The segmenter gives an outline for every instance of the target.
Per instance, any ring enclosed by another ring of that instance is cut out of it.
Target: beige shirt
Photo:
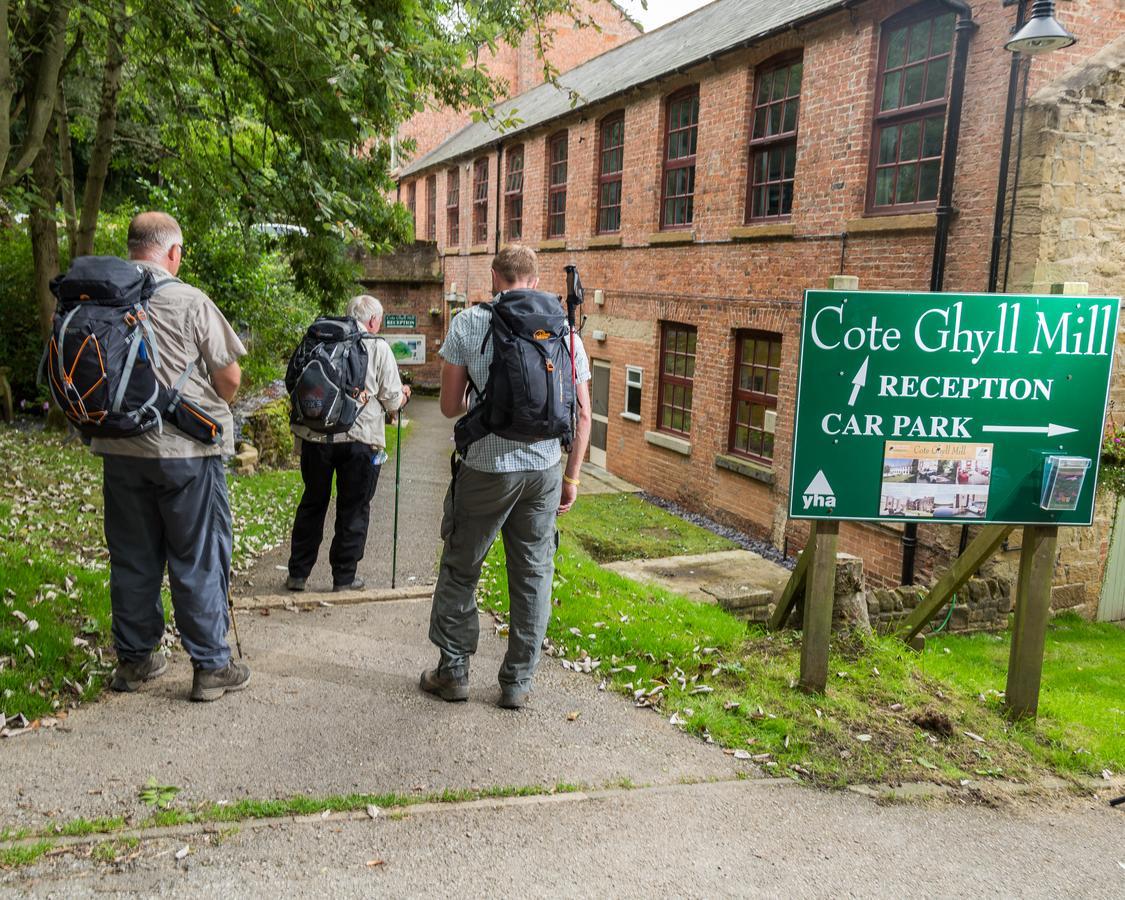
[[[351,429],[344,434],[336,435],[325,435],[300,425],[291,426],[292,433],[302,440],[319,443],[336,442],[360,442],[378,449],[385,449],[385,412],[398,411],[404,404],[405,398],[397,364],[392,351],[384,339],[364,339],[368,350],[368,365],[365,388],[370,400],[361,411]]]
[[[244,345],[217,307],[202,291],[181,282],[171,282],[160,287],[150,300],[149,312],[160,358],[160,367],[155,370],[159,383],[171,388],[191,363],[196,367],[184,387],[182,396],[198,405],[219,422],[223,429],[223,445],[207,445],[185,436],[172,425],[165,422],[161,433],[156,429],[134,438],[94,439],[90,448],[95,454],[153,458],[184,458],[234,454],[234,424],[229,405],[218,395],[210,381],[209,373],[225,368],[247,353]],[[160,265],[139,259],[139,264],[151,270],[158,282],[171,276]]]

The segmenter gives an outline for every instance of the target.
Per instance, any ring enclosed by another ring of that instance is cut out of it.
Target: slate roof
[[[498,105],[497,114],[502,118],[513,109],[522,123],[502,135],[485,121],[470,124],[402,171],[404,177],[464,155],[504,137],[515,135],[660,77],[702,62],[709,58],[750,43],[789,26],[839,8],[855,5],[856,0],[719,0],[604,53],[558,77],[560,88],[547,82]],[[569,90],[574,90],[583,98],[572,110]]]

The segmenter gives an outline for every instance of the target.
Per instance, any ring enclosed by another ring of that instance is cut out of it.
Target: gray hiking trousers
[[[505,550],[510,601],[510,625],[507,651],[498,676],[499,683],[528,689],[538,663],[550,615],[555,552],[558,544],[556,521],[562,482],[561,470],[556,466],[547,470],[510,473],[487,473],[461,465],[446,497],[441,532],[444,545],[430,619],[429,638],[441,651],[440,668],[447,671],[466,667],[479,641],[479,621],[475,593],[483,561],[498,533],[502,534]]]
[[[105,533],[110,555],[110,584],[113,640],[121,662],[140,662],[158,645],[166,628],[160,590],[167,564],[175,621],[185,649],[198,669],[218,669],[229,663],[227,595],[232,548],[232,524],[222,460],[219,456],[159,459],[106,455],[104,461]]]

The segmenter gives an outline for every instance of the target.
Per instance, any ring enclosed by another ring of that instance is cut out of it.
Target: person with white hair
[[[146,313],[162,363],[154,374],[167,389],[185,372],[181,395],[222,428],[222,441],[201,444],[176,428],[172,421],[132,438],[93,438],[90,450],[103,457],[104,529],[109,550],[112,633],[119,664],[110,683],[114,691],[131,692],[167,671],[167,658],[159,650],[165,627],[161,588],[166,566],[178,634],[194,665],[191,700],[210,701],[248,685],[250,667],[232,659],[227,637],[229,626],[228,595],[232,545],[232,526],[222,456],[233,454],[233,421],[229,405],[240,386],[241,372],[238,359],[247,352],[234,330],[207,295],[177,278],[184,253],[184,238],[178,222],[165,212],[151,211],[138,214],[130,222],[127,239],[129,259],[152,273],[156,285]]]
[[[385,460],[385,413],[397,413],[410,397],[410,387],[402,385],[395,357],[385,340],[366,340],[368,362],[364,391],[368,399],[349,430],[342,434],[327,434],[296,423],[290,428],[301,441],[300,467],[305,488],[294,519],[286,587],[292,591],[303,591],[319,554],[334,477],[337,489],[335,527],[329,555],[334,591],[362,590],[366,582],[356,574],[366,546],[371,504],[382,464]],[[360,329],[374,336],[382,325],[383,309],[379,299],[364,293],[350,299],[345,314],[356,321]]]

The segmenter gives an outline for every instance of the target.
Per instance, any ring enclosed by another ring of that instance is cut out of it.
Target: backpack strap
[[[59,330],[59,336],[57,349],[58,365],[58,373],[60,385],[65,384],[66,374],[63,363],[64,358],[63,353],[66,331],[68,326],[80,307],[77,304],[65,317]]]

